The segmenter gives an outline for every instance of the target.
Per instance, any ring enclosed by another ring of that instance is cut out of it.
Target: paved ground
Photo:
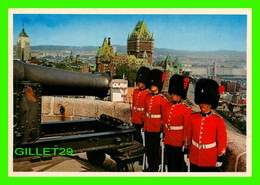
[[[68,172],[106,172],[104,171],[111,172],[116,172],[120,169],[117,168],[116,162],[111,159],[109,155],[106,155],[106,158],[103,164],[99,166],[95,165],[92,164],[87,161],[86,153],[80,153],[74,155],[70,157],[62,157],[60,156],[54,157],[50,160],[35,162],[23,161],[25,162],[15,162],[14,165],[14,172]],[[137,162],[132,166],[130,166],[130,171],[140,172],[142,171],[142,167]]]

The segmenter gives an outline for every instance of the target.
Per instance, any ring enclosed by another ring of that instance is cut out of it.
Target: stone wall
[[[65,121],[74,120],[78,120],[94,118],[99,118],[101,114],[104,114],[118,118],[122,120],[127,123],[130,123],[131,112],[130,111],[130,104],[126,103],[119,103],[107,101],[91,100],[83,98],[65,98],[55,97],[43,96],[42,101],[42,122]]]
[[[92,100],[87,99],[83,98],[70,98],[50,97],[44,96],[42,99],[42,122],[65,121],[74,120],[78,120],[94,118],[99,118],[100,114],[104,114],[115,117],[122,120],[127,123],[130,123],[131,113],[130,108],[130,104],[126,103],[118,103],[106,101]],[[228,139],[227,144],[227,148],[225,166],[225,171],[232,172],[246,172],[247,161],[246,156],[246,136],[235,132],[227,127]]]

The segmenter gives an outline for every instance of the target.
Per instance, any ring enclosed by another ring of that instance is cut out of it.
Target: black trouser
[[[216,167],[201,167],[194,164],[190,163],[190,168],[191,172],[220,172],[220,169]]]
[[[137,124],[133,123],[133,127],[134,126],[136,130],[133,135],[134,136],[134,140],[142,144],[143,144],[143,139],[141,135],[141,129],[143,126],[143,124]]]
[[[184,155],[182,151],[182,147],[176,147],[169,145],[165,145],[165,150],[166,148],[165,154],[166,152],[167,161],[168,171],[171,172],[181,172],[183,171],[184,161]]]
[[[160,162],[160,132],[147,132],[146,130],[145,135],[145,145],[146,153],[148,161],[149,170],[155,172],[157,172],[159,168]]]

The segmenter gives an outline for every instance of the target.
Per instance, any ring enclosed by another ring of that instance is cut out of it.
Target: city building
[[[111,101],[114,102],[123,102],[127,101],[127,93],[128,85],[128,81],[124,79],[113,79],[111,82]]]
[[[112,74],[114,74],[113,60],[115,55],[114,56],[113,47],[111,45],[111,40],[112,39],[108,38],[108,42],[106,38],[105,38],[101,47],[99,47],[99,48],[96,55],[96,70],[99,72],[108,72]]]
[[[99,72],[103,73],[105,72],[109,73],[112,78],[115,74],[117,65],[118,66],[124,64],[128,65],[130,68],[138,70],[141,66],[151,67],[148,61],[148,56],[146,52],[144,52],[142,57],[137,59],[135,55],[119,55],[116,53],[114,54],[112,45],[111,44],[111,38],[108,38],[108,42],[106,38],[105,38],[102,45],[98,50],[96,56],[96,71]]]
[[[231,93],[235,93],[236,91],[236,83],[234,82],[229,82],[227,85],[226,91]]]
[[[233,93],[232,99],[233,100],[230,102],[235,103],[237,104],[239,99],[239,93],[237,91],[234,95]]]
[[[189,78],[192,74],[192,65],[190,64],[183,64],[182,67],[182,71],[183,75],[189,76]]]
[[[110,73],[111,78],[115,75],[116,67],[122,64],[127,64],[130,68],[138,70],[142,66],[150,67],[152,63],[152,55],[154,51],[154,40],[149,31],[144,21],[139,21],[135,27],[132,33],[128,36],[127,43],[127,55],[119,55],[113,51],[113,48],[111,44],[111,38],[108,38],[108,40],[105,38],[102,45],[98,50],[96,56],[96,72],[105,72]]]
[[[222,99],[228,102],[231,102],[232,100],[232,95],[230,93],[226,92],[225,92],[221,94]]]
[[[144,21],[139,21],[132,32],[128,37],[127,42],[127,54],[129,55],[133,55],[138,59],[140,59],[147,58],[151,66],[152,64],[152,57],[154,50],[154,40],[153,35],[151,35]]]
[[[31,59],[31,52],[29,36],[27,34],[24,29],[21,30],[23,31],[19,34],[17,44],[16,53],[16,57],[20,59],[20,61],[26,61],[30,59]]]
[[[133,102],[133,93],[136,88],[137,87],[128,87],[127,92],[127,98],[126,102],[132,104]]]

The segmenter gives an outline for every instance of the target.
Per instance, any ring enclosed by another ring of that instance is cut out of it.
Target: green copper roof
[[[144,21],[139,22],[141,21],[139,21],[135,27],[132,33],[131,34],[129,39],[133,38],[140,39],[144,38],[149,39],[153,39],[149,32],[149,31]]]
[[[28,37],[28,36],[25,31],[24,28],[21,33],[20,32],[19,37]]]
[[[97,52],[96,57],[99,57],[103,55],[103,54],[107,54],[113,57],[114,57],[114,55],[112,46],[109,46],[106,37],[103,42],[102,47],[99,48]]]
[[[174,61],[174,65],[181,65],[180,60],[179,62],[178,56]]]
[[[148,58],[148,56],[145,50],[142,56],[142,58]]]
[[[172,62],[172,60],[170,56],[168,55],[165,60],[165,62]]]

